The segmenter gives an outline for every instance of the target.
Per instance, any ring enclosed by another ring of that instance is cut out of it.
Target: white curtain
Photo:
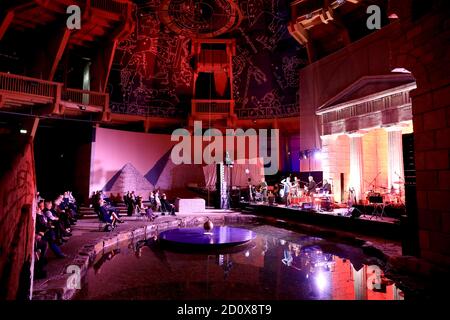
[[[228,167],[225,167],[225,177],[228,183],[234,186],[239,186],[241,187],[248,186],[248,178],[252,178],[251,179],[252,184],[259,184],[264,176],[264,169],[263,158],[257,158],[249,160],[245,160],[245,163],[241,164],[235,162],[232,168]],[[216,165],[214,164],[203,166],[203,170],[205,179],[205,184],[207,188],[214,188],[216,181]]]

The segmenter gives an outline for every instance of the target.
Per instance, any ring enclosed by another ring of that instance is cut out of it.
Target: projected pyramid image
[[[107,182],[102,191],[116,193],[125,193],[128,191],[135,191],[138,195],[140,194],[145,195],[152,191],[153,187],[149,181],[130,163],[127,163]]]

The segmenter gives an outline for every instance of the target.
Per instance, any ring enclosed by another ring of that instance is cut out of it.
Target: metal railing
[[[54,82],[31,78],[29,77],[0,72],[0,90],[12,92],[18,92],[24,94],[53,98],[56,98],[59,84]]]
[[[194,99],[192,102],[192,113],[205,113],[226,114],[230,114],[234,112],[234,100],[211,100]]]
[[[98,107],[100,111],[104,111],[107,109],[108,99],[108,94],[83,90],[76,89],[72,89],[64,88],[62,91],[62,95],[61,99],[65,101],[92,107]]]
[[[124,2],[120,2],[112,0],[90,0],[91,2],[91,7],[119,14],[125,13],[128,8],[128,7],[131,3]]]

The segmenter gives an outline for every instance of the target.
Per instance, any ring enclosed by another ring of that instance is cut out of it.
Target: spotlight
[[[327,281],[323,272],[319,271],[316,277],[315,276],[315,281],[317,286],[320,291],[322,291],[326,288],[327,284]]]
[[[316,150],[318,151],[315,151],[314,156],[316,160],[321,160],[322,158],[322,154],[320,150]]]
[[[388,18],[391,19],[399,19],[398,15],[394,13],[390,13],[392,14],[389,14]]]
[[[27,134],[27,130],[25,129],[20,129],[20,133],[23,134]]]

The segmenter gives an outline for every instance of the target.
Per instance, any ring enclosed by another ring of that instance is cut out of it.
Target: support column
[[[393,186],[398,192],[398,189],[404,187],[400,184],[394,184],[394,182],[404,182],[404,173],[403,156],[402,133],[401,129],[397,128],[387,128],[388,134],[388,186],[390,190]]]
[[[359,133],[349,134],[350,140],[350,171],[349,188],[354,189],[357,202],[362,199],[364,191],[363,190],[364,183],[363,176],[363,151],[362,138],[363,134]]]

